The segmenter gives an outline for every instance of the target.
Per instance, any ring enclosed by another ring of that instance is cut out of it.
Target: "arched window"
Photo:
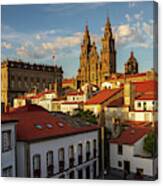
[[[38,178],[41,177],[41,158],[39,154],[37,154],[33,156],[33,176]]]
[[[53,151],[49,151],[48,153],[47,151],[47,176],[50,177],[53,175],[54,166],[53,163]]]
[[[96,151],[97,153],[96,144],[96,139],[94,139],[93,142],[93,155],[95,159],[96,157]]]
[[[87,141],[86,146],[86,160],[89,161],[90,159],[90,143],[91,142]]]
[[[72,144],[71,147],[70,145],[68,150],[69,160],[69,164],[70,168],[74,166],[74,148]]]
[[[82,148],[82,144],[78,144],[78,164],[81,164],[82,162],[82,153],[83,149]]]
[[[61,172],[64,171],[64,148],[60,148],[58,152],[59,168],[60,173]]]

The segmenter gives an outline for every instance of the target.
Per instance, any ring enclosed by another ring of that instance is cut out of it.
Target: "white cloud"
[[[136,3],[135,5],[135,2],[129,2],[128,6],[129,4],[129,8],[131,8],[135,7]]]
[[[1,47],[5,49],[11,49],[12,48],[12,44],[11,43],[3,42],[2,43]]]
[[[23,57],[29,57],[29,53],[27,49],[23,46],[21,46],[21,47],[16,49],[16,52],[18,56]]]
[[[146,34],[152,39],[153,39],[153,23],[148,23],[144,22],[143,25],[143,29]]]
[[[140,12],[134,15],[134,17],[137,21],[141,21],[143,19],[143,15],[144,13],[145,12],[141,11]]]
[[[128,14],[126,14],[125,17],[127,21],[127,22],[131,22],[132,20],[131,16]]]

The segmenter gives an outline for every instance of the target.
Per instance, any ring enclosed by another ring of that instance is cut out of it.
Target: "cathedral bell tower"
[[[90,77],[89,72],[90,71],[89,64],[89,56],[91,49],[91,42],[88,26],[87,24],[85,27],[84,36],[83,34],[83,39],[81,47],[80,62],[80,67],[78,71],[77,82],[77,87],[79,87],[90,81]]]
[[[138,73],[138,63],[135,57],[134,58],[134,54],[133,50],[130,54],[130,56],[126,64],[125,65],[125,74],[134,74]]]
[[[104,30],[104,35],[101,41],[102,42],[101,57],[101,82],[105,81],[108,77],[109,78],[112,73],[116,73],[116,57],[115,42],[112,35],[112,31],[110,21],[108,17],[107,19]]]

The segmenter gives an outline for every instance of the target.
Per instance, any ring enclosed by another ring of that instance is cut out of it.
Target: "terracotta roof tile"
[[[134,83],[135,87],[135,91],[138,92],[143,92],[141,93],[150,92],[157,92],[158,86],[158,82],[154,80],[147,80],[149,81],[135,82]]]
[[[120,107],[124,106],[124,98],[123,97],[119,97],[119,98],[113,101],[106,106],[110,107]]]
[[[101,104],[106,101],[110,98],[118,93],[123,89],[119,88],[117,89],[106,89],[102,90],[99,92],[94,96],[87,101],[86,102],[85,104]]]
[[[66,101],[61,104],[83,104],[85,102],[81,101]]]
[[[133,145],[135,143],[145,135],[148,134],[151,130],[150,128],[144,127],[129,127],[129,128],[123,131],[120,135],[120,136],[114,139],[112,139],[111,138],[110,143],[118,144],[122,144]]]
[[[91,126],[86,125],[83,127],[79,127],[77,128],[72,126],[72,125],[62,118],[53,116],[47,111],[41,107],[40,106],[32,105],[27,105],[23,107],[21,107],[10,113],[6,113],[2,114],[2,117],[10,117],[15,118],[19,121],[16,127],[17,140],[20,141],[31,141],[40,140],[65,136],[70,135],[97,130],[99,126],[95,125],[89,125]],[[49,123],[53,127],[47,127]]]

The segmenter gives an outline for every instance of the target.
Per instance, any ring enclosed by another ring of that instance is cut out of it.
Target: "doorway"
[[[129,175],[130,171],[130,162],[128,161],[124,161],[124,171],[126,171]]]

